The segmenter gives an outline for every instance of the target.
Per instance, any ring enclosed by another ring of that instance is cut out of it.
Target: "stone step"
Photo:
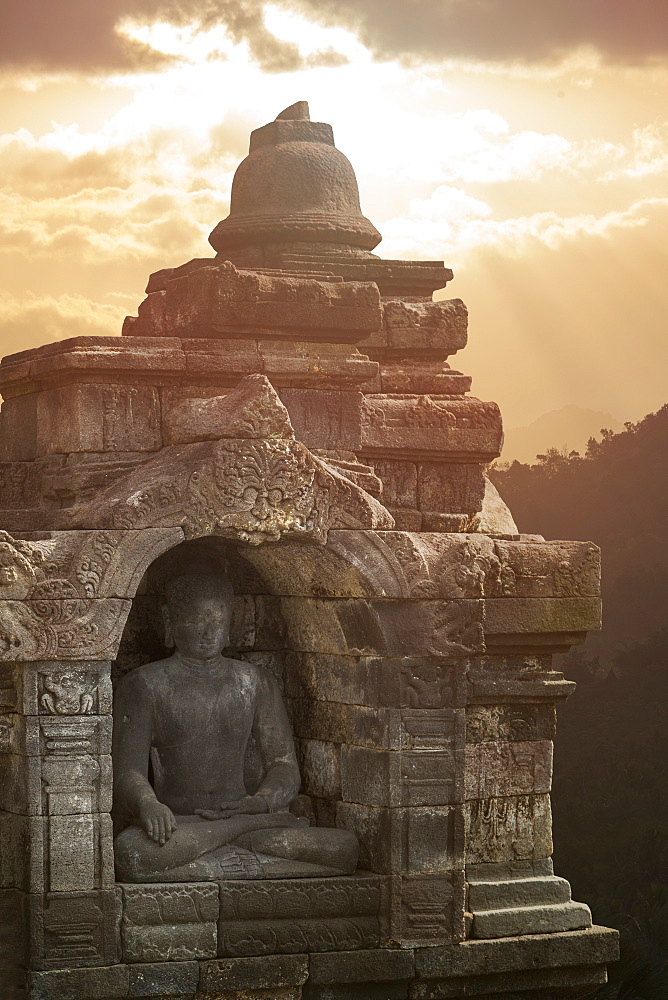
[[[571,895],[570,885],[567,880],[554,876],[541,876],[522,879],[512,879],[495,881],[469,882],[469,908],[473,911],[522,907],[569,902]]]
[[[473,913],[472,930],[472,938],[496,938],[532,934],[560,932],[590,927],[592,923],[590,908],[584,904],[575,902],[560,903],[560,904],[479,911]]]

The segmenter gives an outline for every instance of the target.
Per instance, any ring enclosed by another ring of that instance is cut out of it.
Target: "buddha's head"
[[[166,584],[163,611],[167,645],[174,645],[179,653],[191,659],[204,661],[215,659],[229,643],[229,633],[232,610],[233,590],[228,580],[217,574],[188,574],[174,577]]]

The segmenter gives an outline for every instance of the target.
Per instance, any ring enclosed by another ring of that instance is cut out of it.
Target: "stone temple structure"
[[[453,277],[440,262],[385,260],[371,253],[381,237],[361,211],[354,172],[325,124],[312,122],[303,101],[252,133],[250,151],[233,180],[230,214],[210,234],[215,254],[151,274],[146,297],[119,337],[78,337],[6,357],[0,367],[0,807],[1,995],[8,1000],[114,1000],[127,997],[172,1000],[432,1000],[467,997],[507,1000],[585,996],[606,980],[605,964],[616,959],[616,932],[592,925],[587,905],[571,901],[569,884],[553,873],[549,791],[556,707],[574,688],[550,662],[599,625],[599,553],[594,545],[521,534],[484,471],[501,450],[502,430],[498,407],[469,396],[470,379],[446,363],[467,341],[467,310],[460,299],[431,300]]]

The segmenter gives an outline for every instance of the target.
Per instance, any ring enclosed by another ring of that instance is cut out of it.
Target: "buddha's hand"
[[[239,815],[254,815],[269,812],[269,807],[267,801],[260,795],[246,795],[242,799],[233,801],[221,802],[217,810],[196,810],[196,813],[206,820],[211,820],[224,819]]]
[[[153,800],[142,805],[139,811],[139,824],[151,839],[163,847],[176,828],[176,821],[173,813],[165,804]]]

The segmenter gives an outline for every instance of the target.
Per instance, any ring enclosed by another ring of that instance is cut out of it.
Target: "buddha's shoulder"
[[[168,678],[174,669],[174,664],[173,657],[170,657],[139,666],[133,669],[122,678],[119,684],[126,688],[135,687],[140,687],[144,685],[151,687],[155,686],[155,683],[164,678]]]
[[[272,685],[276,683],[272,673],[266,668],[258,664],[252,662],[239,660],[227,657],[226,661],[229,667],[234,671],[238,678],[245,680],[257,686],[261,686]]]

